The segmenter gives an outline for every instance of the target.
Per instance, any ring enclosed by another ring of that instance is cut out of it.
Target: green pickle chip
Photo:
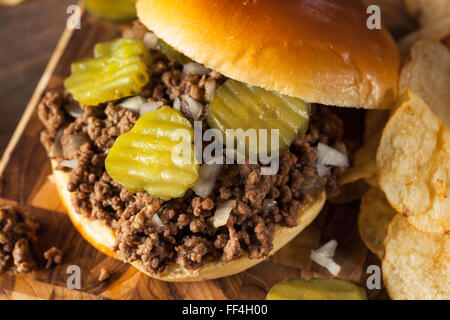
[[[366,292],[362,288],[351,282],[339,279],[314,279],[306,280],[299,278],[289,278],[273,286],[267,295],[266,299],[269,300],[367,300]]]
[[[162,53],[170,60],[174,60],[178,62],[183,65],[192,62],[192,60],[168,44],[164,41],[160,39],[158,39],[158,50]]]
[[[148,50],[144,45],[142,41],[131,38],[123,38],[114,41],[96,44],[94,51],[94,58],[87,59],[71,64],[71,75],[65,80],[64,85],[77,101],[84,104],[94,106],[104,102],[118,99],[129,96],[138,94],[142,88],[149,80],[149,74],[148,67],[151,63],[152,59]]]
[[[207,120],[210,127],[220,130],[223,136],[227,138],[227,130],[232,129],[236,130],[241,129],[245,131],[249,129],[255,129],[257,134],[257,141],[265,141],[260,136],[260,129],[279,129],[279,151],[281,153],[287,150],[296,137],[305,134],[308,128],[309,116],[309,107],[303,100],[268,91],[262,88],[248,85],[235,80],[229,79],[216,90],[211,100],[209,116]],[[244,143],[249,151],[256,153],[260,150],[266,150],[267,154],[276,149],[271,145],[271,131],[267,131],[267,144],[258,147],[249,145],[248,139],[243,139],[234,133],[239,142]]]
[[[85,3],[89,11],[93,14],[107,20],[116,21],[130,21],[136,18],[136,9],[135,5],[137,0],[84,0]]]
[[[110,150],[105,162],[106,169],[111,178],[126,188],[129,192],[145,191],[164,200],[182,197],[186,191],[197,183],[199,177],[198,173],[199,165],[194,162],[193,130],[191,124],[178,110],[165,106],[157,110],[148,113],[139,118],[132,130],[118,138]]]

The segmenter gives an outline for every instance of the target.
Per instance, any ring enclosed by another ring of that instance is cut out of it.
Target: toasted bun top
[[[141,21],[159,37],[189,57],[231,78],[312,102],[330,105],[373,109],[390,107],[397,93],[397,82],[400,65],[400,56],[395,43],[384,27],[380,30],[369,30],[366,23],[369,16],[366,12],[367,8],[357,0],[206,0],[139,0],[137,4],[138,15]]]

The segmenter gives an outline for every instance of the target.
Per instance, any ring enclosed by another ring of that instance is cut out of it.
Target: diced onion
[[[278,204],[276,200],[266,199],[263,202],[263,207],[266,212],[269,212],[274,209],[277,205]]]
[[[147,113],[150,112],[154,111],[162,107],[163,106],[163,102],[147,102],[142,105],[141,104],[140,112],[140,116],[142,116]]]
[[[129,98],[128,98],[121,102],[120,105],[122,107],[129,110],[139,113],[142,105],[147,102],[145,98],[141,96],[134,96]]]
[[[317,164],[320,165],[336,166],[345,167],[349,167],[349,162],[348,158],[345,154],[322,143],[318,143],[318,157]]]
[[[222,226],[226,225],[227,222],[231,212],[236,206],[236,200],[228,200],[219,205],[215,212],[213,219],[213,224],[215,228],[218,228]]]
[[[188,109],[194,120],[198,120],[203,110],[203,107],[201,103],[196,100],[192,98],[188,95],[182,95],[181,98],[182,100],[186,105]]]
[[[320,177],[324,177],[327,173],[329,171],[329,167],[326,167],[328,166],[318,164],[316,167],[317,168],[317,172]]]
[[[191,73],[199,75],[206,75],[210,73],[211,71],[212,70],[207,68],[203,65],[195,62],[191,62],[186,64],[183,66],[183,73],[187,73],[185,74]]]
[[[76,169],[78,165],[78,160],[76,159],[72,160],[64,160],[60,162],[60,166],[63,167],[67,168]]]
[[[157,226],[159,227],[163,227],[164,225],[161,220],[158,214],[156,213],[154,213],[152,217],[152,223]]]
[[[85,134],[71,134],[63,137],[64,142],[63,149],[63,154],[67,155],[68,154],[74,151],[79,149],[82,144],[89,142],[89,137]]]
[[[179,111],[181,111],[181,99],[178,97],[176,97],[173,105],[173,108]]]
[[[61,139],[63,135],[63,129],[59,129],[56,135],[54,143],[51,146],[49,152],[49,156],[52,158],[59,157],[63,157],[63,150],[61,142]]]
[[[69,115],[73,117],[73,118],[77,118],[83,115],[84,111],[77,103],[70,103],[66,105],[65,104],[65,109]]]
[[[333,239],[318,249],[311,251],[311,260],[324,267],[333,275],[337,276],[342,268],[332,259],[335,253],[338,244],[336,240]]]
[[[157,49],[158,39],[156,35],[152,32],[146,32],[143,38],[143,42],[145,46],[149,49],[155,50]]]
[[[215,92],[216,88],[216,82],[214,79],[210,78],[209,77],[205,84],[205,95],[207,100],[210,102]]]
[[[207,198],[213,189],[218,175],[219,175],[222,168],[222,164],[217,164],[204,164],[200,167],[199,172],[199,179],[198,183],[194,186],[192,188],[197,195],[203,198]]]

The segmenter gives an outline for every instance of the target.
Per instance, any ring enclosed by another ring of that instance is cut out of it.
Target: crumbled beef
[[[35,263],[31,254],[29,246],[29,241],[36,241],[36,231],[39,227],[33,218],[25,216],[23,212],[18,207],[10,205],[0,207],[0,272],[15,267],[16,272],[23,273],[29,272],[35,269]]]
[[[12,254],[13,258],[14,264],[18,273],[26,273],[31,271],[35,269],[35,264],[30,251],[29,244],[28,240],[24,238],[20,238],[15,244]]]
[[[99,282],[103,282],[107,280],[111,277],[111,275],[108,269],[107,269],[103,267],[100,269],[100,273],[98,279]]]
[[[60,264],[62,261],[62,251],[59,249],[55,247],[52,247],[43,253],[44,257],[47,261],[45,268],[48,269],[54,265]]]
[[[318,175],[315,165],[318,155],[316,146],[320,142],[333,146],[341,141],[343,130],[343,123],[328,106],[312,105],[309,128],[306,134],[298,138],[280,158],[280,169],[276,175],[261,175],[261,166],[257,164],[224,165],[213,191],[208,198],[202,199],[189,190],[183,198],[163,201],[144,192],[130,193],[110,178],[104,167],[104,159],[117,137],[129,131],[138,119],[138,115],[131,111],[119,107],[120,100],[95,107],[82,106],[85,111],[79,118],[73,119],[65,112],[64,103],[72,103],[72,99],[65,91],[54,91],[45,95],[41,104],[44,110],[38,114],[45,125],[43,133],[47,140],[54,144],[58,132],[64,127],[61,142],[64,156],[56,160],[78,159],[77,169],[66,169],[71,177],[67,189],[74,194],[73,203],[77,211],[95,219],[103,221],[115,229],[117,237],[114,248],[126,262],[139,260],[149,273],[162,272],[168,264],[175,262],[182,266],[195,268],[210,260],[230,261],[239,258],[246,251],[251,259],[265,258],[273,248],[272,239],[275,225],[295,226],[298,212],[310,203],[318,190],[325,188],[329,197],[337,194],[337,177],[340,173],[340,168],[332,168],[322,177]],[[208,101],[205,91],[205,84],[209,78],[215,79],[217,87],[227,79],[215,70],[204,76],[183,73],[181,65],[175,61],[168,61],[166,57],[157,51],[152,51],[154,64],[149,82],[141,91],[141,95],[150,101],[158,101],[171,106],[181,95],[188,95],[203,105],[203,111],[200,118],[206,131],[207,125]],[[214,212],[218,205],[228,199],[237,200],[236,208],[232,210],[227,225],[216,229],[213,224]],[[137,22],[128,35],[143,36],[143,27]],[[186,118],[193,122],[192,116],[185,106],[181,103],[181,111]],[[154,224],[154,215],[158,215],[164,226]]]

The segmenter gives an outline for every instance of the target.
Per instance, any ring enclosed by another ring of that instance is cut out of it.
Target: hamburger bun
[[[67,190],[67,186],[69,179],[69,175],[65,172],[60,170],[56,170],[57,162],[52,160],[53,173],[59,195],[73,224],[80,233],[93,247],[110,256],[121,260],[119,255],[113,249],[115,241],[115,234],[113,229],[104,223],[99,221],[88,218],[87,215],[78,213],[73,205],[71,200],[72,194]],[[166,270],[159,274],[152,274],[147,272],[140,261],[136,261],[131,263],[137,269],[151,277],[161,280],[173,282],[189,282],[213,279],[229,276],[243,271],[265,260],[263,259],[249,259],[245,253],[241,258],[228,262],[209,262],[196,269],[190,269],[184,268],[176,264],[169,265]],[[326,199],[325,191],[322,191],[316,196],[314,201],[306,208],[300,212],[297,218],[297,226],[292,228],[276,226],[274,231],[273,240],[273,249],[271,255],[281,248],[296,236],[315,219],[323,207]]]
[[[389,108],[395,102],[400,64],[400,55],[393,39],[384,27],[380,30],[369,30],[366,24],[369,17],[363,4],[356,0],[287,0],[283,1],[261,0],[137,0],[137,10],[140,21],[160,38],[190,58],[233,79],[291,96],[300,98],[308,102],[327,105],[373,109]]]

